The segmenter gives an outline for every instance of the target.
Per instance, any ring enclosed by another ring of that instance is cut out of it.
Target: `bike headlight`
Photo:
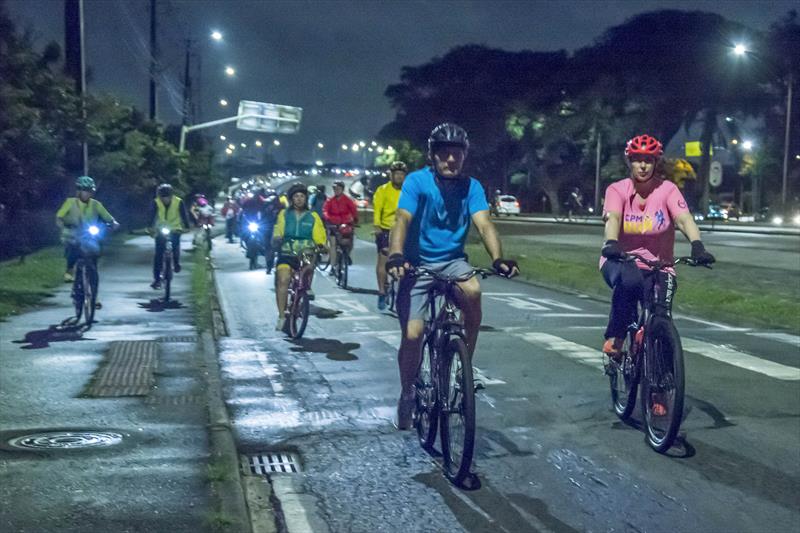
[[[793,223],[796,225],[800,225],[800,214],[796,214],[793,218]]]
[[[248,227],[249,231],[254,232],[256,232],[257,231],[259,227],[257,223],[253,222],[248,223]]]
[[[772,223],[776,225],[782,225],[783,223],[783,217],[779,216],[775,216],[772,220]]]
[[[168,236],[170,232],[169,228],[162,228],[161,231],[162,234],[166,236],[167,234]]]
[[[89,234],[93,236],[97,236],[98,235],[100,231],[98,227],[95,225],[91,225],[88,229]]]

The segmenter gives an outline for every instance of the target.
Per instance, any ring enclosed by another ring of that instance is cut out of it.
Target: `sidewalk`
[[[191,254],[185,249],[191,239],[184,237],[183,270],[173,281],[173,298],[179,304],[166,310],[150,301],[162,295],[148,288],[151,280],[152,240],[141,236],[116,246],[100,263],[100,296],[104,307],[96,313],[97,322],[88,332],[49,330],[71,314],[69,287],[65,284],[43,307],[0,324],[0,530],[5,532],[32,531],[198,532],[224,528],[228,518],[218,513],[211,484],[216,472],[210,466],[205,368],[190,305]],[[15,437],[51,431],[68,431],[72,436],[29,438],[22,443],[36,448],[21,449],[8,446]],[[109,359],[123,363],[109,374],[104,366]],[[121,379],[136,386],[123,391]]]

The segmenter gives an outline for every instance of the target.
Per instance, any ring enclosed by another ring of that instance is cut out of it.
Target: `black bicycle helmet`
[[[308,191],[307,186],[300,182],[296,182],[288,188],[287,197],[291,200],[295,193],[302,192],[308,198]]]
[[[333,182],[333,187],[337,187],[338,186],[344,188],[345,188],[345,186],[344,181],[340,180],[337,180]]]
[[[168,183],[163,183],[158,186],[157,191],[157,195],[160,197],[165,197],[173,195],[173,187]]]
[[[466,152],[469,148],[469,142],[467,132],[461,127],[452,123],[442,123],[433,129],[428,139],[428,156],[432,159],[433,153],[437,147],[444,146],[455,146],[462,147]]]
[[[389,167],[390,172],[399,171],[407,172],[408,168],[406,164],[402,161],[396,161],[391,164],[390,169]]]

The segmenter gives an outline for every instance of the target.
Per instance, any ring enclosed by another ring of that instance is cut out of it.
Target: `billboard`
[[[239,103],[237,123],[237,128],[242,130],[272,133],[294,134],[298,132],[302,115],[302,108],[284,105],[242,100]]]

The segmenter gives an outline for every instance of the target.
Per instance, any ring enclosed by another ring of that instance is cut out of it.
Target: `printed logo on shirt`
[[[655,214],[656,221],[658,222],[657,228],[655,229],[660,230],[665,223],[665,216],[663,210],[659,209]]]
[[[633,234],[638,233],[643,234],[653,230],[654,222],[652,218],[648,215],[625,214],[623,228],[624,233]]]

